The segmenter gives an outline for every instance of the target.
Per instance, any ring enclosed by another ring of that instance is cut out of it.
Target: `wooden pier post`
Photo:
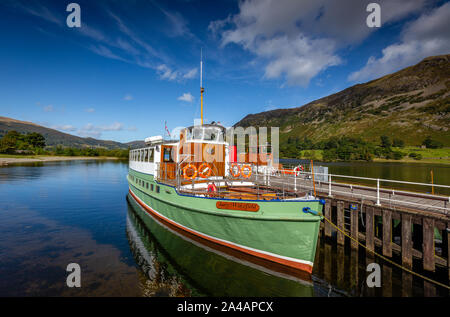
[[[413,295],[412,288],[412,275],[409,273],[405,271],[402,271],[402,297],[410,297]]]
[[[427,218],[423,218],[423,266],[424,270],[435,271],[434,242],[434,219]]]
[[[333,221],[331,219],[331,200],[329,199],[327,199],[324,208],[324,215],[329,221]],[[325,220],[325,236],[327,237],[331,237],[332,228],[329,222]]]
[[[374,251],[374,208],[372,207],[366,207],[366,246],[368,250],[373,251]],[[369,252],[370,255],[372,256],[372,252]]]
[[[350,281],[352,288],[352,289],[356,289],[360,288],[359,281],[359,259],[358,252],[355,250],[351,250],[350,259]]]
[[[357,244],[358,238],[358,223],[359,207],[360,206],[356,205],[356,210],[354,210],[350,209],[351,215],[350,214],[351,228],[351,236],[357,241],[351,240],[351,246],[352,248],[357,250],[358,248],[358,242]]]
[[[412,226],[411,219],[411,215],[406,213],[402,213],[401,218],[402,229],[401,238],[402,265],[410,269],[412,268],[412,234],[411,230]]]
[[[342,201],[338,201],[337,204],[337,225],[343,232],[344,228],[344,202]],[[343,233],[339,231],[337,233],[337,243],[341,245],[344,245],[345,243],[345,237]]]
[[[424,283],[423,290],[424,288],[424,292],[423,296],[426,297],[436,297],[436,288],[435,284],[433,284],[425,280],[422,282]]]
[[[344,246],[337,245],[337,283],[338,287],[344,287],[344,281],[345,263],[345,257]]]
[[[385,297],[392,297],[392,267],[388,264],[385,262],[382,267],[382,296]]]
[[[447,225],[446,232],[443,233],[444,238],[445,236],[444,240],[446,240],[447,248],[447,264],[449,280],[450,280],[450,222],[448,222]],[[444,246],[445,248],[445,243]]]
[[[383,223],[383,237],[382,235],[383,245],[382,249],[383,251],[383,255],[390,257],[392,257],[392,243],[391,245],[392,239],[392,214],[391,210],[383,209],[382,213]]]
[[[324,277],[326,281],[331,281],[332,279],[333,264],[332,261],[332,248],[331,244],[325,242],[324,245],[324,266],[323,264],[324,270]]]

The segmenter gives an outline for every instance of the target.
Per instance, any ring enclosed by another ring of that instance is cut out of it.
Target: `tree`
[[[442,148],[443,146],[444,145],[440,142],[435,140],[433,140],[429,135],[423,142],[422,144],[426,146],[426,148],[436,149],[438,148]]]
[[[3,153],[14,153],[14,152],[16,149],[17,138],[13,137],[15,136],[9,133],[5,134],[0,140],[0,152]]]
[[[45,146],[45,139],[41,134],[34,132],[28,134],[24,137],[24,141],[31,145],[32,147],[37,148],[44,148]]]
[[[393,142],[393,147],[398,147],[403,148],[404,146],[404,141],[400,139],[394,139]]]
[[[381,147],[386,148],[390,148],[391,146],[391,142],[389,137],[385,135],[384,135],[380,137],[381,143]]]

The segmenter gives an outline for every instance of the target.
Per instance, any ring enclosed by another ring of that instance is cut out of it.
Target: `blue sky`
[[[1,0],[0,5],[0,115],[33,122],[72,134],[126,142],[164,133],[164,120],[170,128],[191,125],[200,115],[199,76],[200,48],[204,54],[205,121],[219,121],[227,126],[232,125],[248,114],[280,108],[297,107],[361,82],[367,81],[416,63],[426,56],[450,53],[450,39],[447,28],[450,17],[450,5],[448,1],[419,0],[415,1],[381,1],[381,28],[368,28],[366,6],[372,1],[350,0],[335,1],[327,0],[301,1],[273,0],[236,1],[226,0],[116,1],[112,0],[76,1],[81,7],[81,28],[68,28],[66,7],[71,1]]]

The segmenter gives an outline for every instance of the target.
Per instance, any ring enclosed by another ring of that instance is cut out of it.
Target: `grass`
[[[450,148],[432,149],[422,148],[410,146],[407,146],[403,148],[392,148],[406,154],[413,153],[421,154],[423,158],[423,160],[432,158],[433,159],[450,159]]]
[[[0,158],[38,158],[41,156],[37,155],[17,155],[9,154],[0,154]],[[48,156],[50,155],[42,155],[42,157]]]

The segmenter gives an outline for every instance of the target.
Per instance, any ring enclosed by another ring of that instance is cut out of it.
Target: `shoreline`
[[[121,159],[116,157],[90,156],[41,156],[37,155],[33,156],[26,156],[22,157],[15,155],[7,156],[0,156],[0,166],[7,166],[16,164],[27,163],[45,162],[62,161],[88,160],[118,160]]]
[[[362,163],[360,162],[367,163],[401,163],[410,164],[408,163],[415,164],[419,163],[426,164],[435,164],[450,165],[450,159],[428,159],[416,160],[410,159],[392,160],[386,159],[376,158],[369,162],[367,161],[356,160],[350,161],[330,161],[326,162],[321,160],[314,160],[315,162],[328,163]],[[281,158],[284,160],[298,160],[309,161],[312,159],[299,159],[285,158]]]

